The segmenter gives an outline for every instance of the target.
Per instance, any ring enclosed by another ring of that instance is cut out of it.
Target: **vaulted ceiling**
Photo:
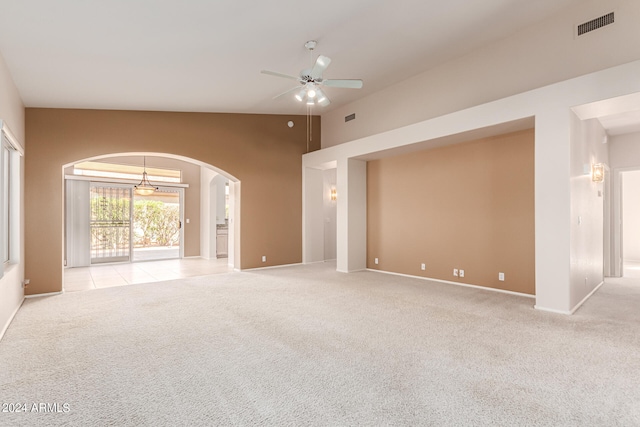
[[[581,0],[397,0],[325,0],[313,3],[290,0],[259,1],[237,0],[56,0],[0,1],[0,49],[26,106],[181,111],[302,114],[306,108],[289,96],[271,99],[292,86],[293,81],[260,74],[260,70],[267,69],[295,75],[309,66],[319,53],[334,60],[323,76],[330,79],[361,78],[365,82],[362,90],[326,88],[332,103],[327,109],[334,108],[389,86],[543,20]],[[303,44],[309,40],[318,40],[312,59]]]

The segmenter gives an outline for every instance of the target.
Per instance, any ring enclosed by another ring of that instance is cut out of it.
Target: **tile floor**
[[[76,268],[65,268],[64,273],[64,292],[71,292],[89,290],[117,286],[164,281],[188,277],[225,273],[234,270],[228,264],[228,259],[224,258],[211,260],[200,258],[185,258],[181,259],[104,265]]]

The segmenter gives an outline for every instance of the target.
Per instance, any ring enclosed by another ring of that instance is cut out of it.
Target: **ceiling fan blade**
[[[359,89],[363,87],[363,81],[359,79],[328,79],[330,80],[325,80],[321,83],[326,86],[342,88],[346,88]]]
[[[293,76],[281,73],[271,71],[267,70],[261,70],[261,73],[264,74],[290,79],[298,81],[301,79],[298,77]]]
[[[315,79],[321,79],[323,71],[328,67],[331,62],[331,58],[321,55],[317,59],[311,71],[311,76]]]
[[[300,89],[300,86],[296,86],[281,93],[273,97],[273,99],[276,99],[285,95],[295,90]]]

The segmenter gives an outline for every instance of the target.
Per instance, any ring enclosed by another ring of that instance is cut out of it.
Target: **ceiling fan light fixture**
[[[330,57],[319,55],[311,68],[302,70],[298,77],[268,70],[262,70],[261,73],[265,74],[297,81],[299,86],[290,89],[274,97],[274,99],[286,94],[295,93],[294,97],[299,102],[304,102],[309,106],[318,105],[323,107],[332,103],[320,88],[324,86],[343,88],[359,89],[363,87],[363,82],[359,79],[324,79],[323,74],[332,61]],[[311,40],[305,43],[305,47],[310,53],[317,47],[317,41]]]
[[[326,95],[325,94],[321,89],[318,89],[316,98],[317,102],[320,106],[326,106],[330,104],[330,102]]]
[[[305,89],[301,89],[295,96],[296,99],[301,102],[303,101],[306,95],[306,91]]]

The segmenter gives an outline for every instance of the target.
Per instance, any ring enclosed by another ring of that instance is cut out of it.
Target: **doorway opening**
[[[232,176],[210,165],[185,157],[156,153],[124,153],[85,159],[63,166],[65,190],[64,217],[65,232],[64,249],[65,284],[68,276],[86,277],[88,273],[79,270],[93,268],[116,269],[121,278],[129,283],[127,274],[131,275],[132,282],[138,283],[149,275],[154,280],[182,277],[187,274],[184,263],[195,266],[193,258],[202,258],[188,275],[198,271],[207,274],[212,271],[227,271],[240,266],[239,245],[234,241],[239,234],[240,182]],[[149,181],[157,190],[148,195],[137,195],[134,186],[140,183],[145,156]],[[130,269],[146,269],[145,265],[164,261],[175,264],[155,267],[150,271],[130,273]],[[94,287],[105,286],[93,277]],[[212,265],[203,265],[208,259]]]
[[[622,249],[621,253],[622,269],[622,276],[629,278],[640,278],[640,170],[628,170],[620,173],[621,189],[621,237]]]

